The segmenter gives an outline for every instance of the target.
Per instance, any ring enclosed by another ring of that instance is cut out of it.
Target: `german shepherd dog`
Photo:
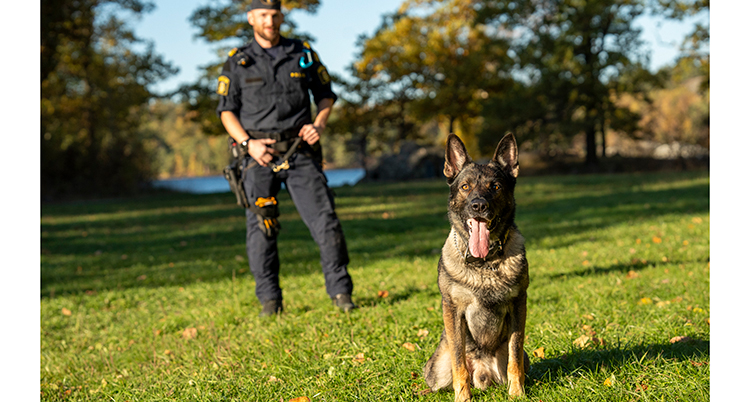
[[[523,348],[526,316],[527,289],[529,282],[528,269],[523,238],[514,221],[515,211],[514,189],[518,172],[518,152],[515,137],[508,132],[500,141],[491,161],[486,165],[474,163],[461,140],[452,133],[447,141],[444,171],[450,190],[448,215],[452,228],[444,244],[438,266],[438,284],[441,293],[444,329],[437,349],[424,367],[425,382],[433,391],[453,387],[456,402],[471,401],[470,385],[483,390],[493,384],[508,383],[510,396],[524,395],[524,380],[531,363]]]

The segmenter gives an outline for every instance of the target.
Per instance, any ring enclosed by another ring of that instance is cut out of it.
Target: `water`
[[[217,176],[212,176],[185,178],[168,179],[152,181],[152,185],[156,188],[162,188],[182,192],[198,194],[221,193],[230,191],[229,184],[222,174]],[[346,185],[354,185],[365,176],[365,169],[357,168],[359,169],[341,169],[323,170],[328,180],[329,187],[340,187]]]

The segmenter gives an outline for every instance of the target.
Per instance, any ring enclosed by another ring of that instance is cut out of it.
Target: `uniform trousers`
[[[332,299],[339,293],[352,294],[353,284],[347,269],[349,258],[343,231],[335,210],[334,198],[320,164],[306,153],[297,152],[289,158],[290,168],[274,173],[270,167],[262,167],[248,156],[243,162],[243,169],[250,165],[245,171],[243,180],[248,201],[253,203],[260,197],[276,197],[284,183],[303,221],[309,230],[320,251],[320,261],[325,280],[326,291]],[[260,229],[256,215],[246,208],[246,246],[250,269],[256,281],[255,295],[261,303],[271,300],[282,300],[282,291],[279,284],[279,253],[276,236],[269,237]]]

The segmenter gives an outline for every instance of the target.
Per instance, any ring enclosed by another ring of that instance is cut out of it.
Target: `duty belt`
[[[278,172],[282,170],[286,170],[290,168],[289,159],[296,151],[302,139],[299,135],[299,129],[291,129],[278,132],[264,132],[247,130],[247,133],[254,139],[267,139],[265,138],[276,140],[276,143],[269,145],[283,155],[276,161],[269,163],[269,167],[271,167],[274,172]],[[289,143],[293,138],[294,140],[290,145]]]
[[[299,129],[290,129],[286,130],[277,132],[266,132],[247,130],[248,135],[249,135],[254,139],[272,139],[278,142],[291,140],[299,135]]]

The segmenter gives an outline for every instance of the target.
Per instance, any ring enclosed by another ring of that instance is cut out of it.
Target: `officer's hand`
[[[270,145],[276,142],[276,140],[270,139],[258,139],[254,140],[248,140],[248,154],[261,166],[266,166],[273,160],[274,154],[278,153],[273,149],[266,146]]]
[[[305,124],[301,129],[299,135],[306,142],[311,145],[315,144],[320,138],[320,133],[324,130],[320,127],[316,126],[312,124]]]

